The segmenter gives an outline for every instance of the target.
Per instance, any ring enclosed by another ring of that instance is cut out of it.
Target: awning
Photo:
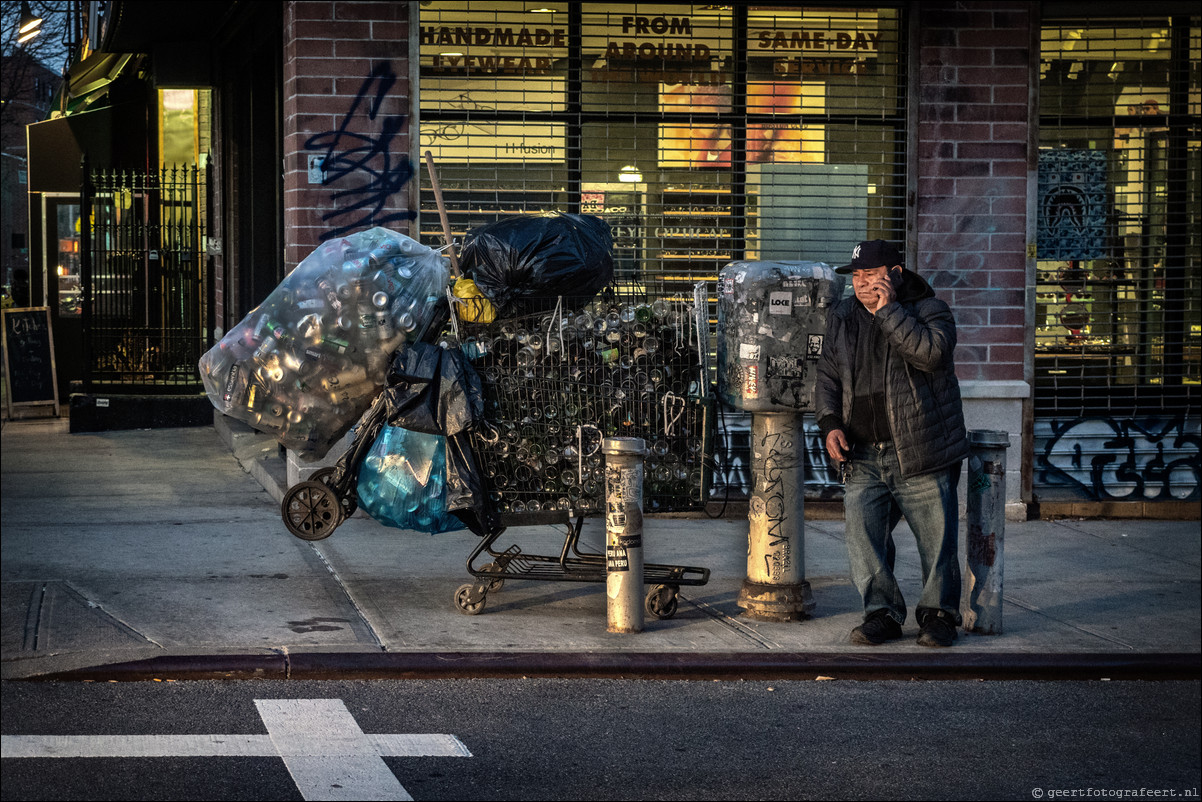
[[[73,114],[105,105],[109,102],[109,89],[122,76],[135,70],[142,59],[140,55],[124,53],[100,53],[96,52],[70,67],[60,89],[60,96],[56,105],[60,116]]]
[[[126,102],[113,105],[103,104],[88,110],[29,125],[27,129],[28,192],[78,192],[82,186],[81,158],[87,153],[90,169],[109,169],[115,166],[144,166],[147,160],[148,136],[145,104],[141,102]]]

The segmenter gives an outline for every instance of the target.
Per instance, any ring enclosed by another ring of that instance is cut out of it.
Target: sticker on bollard
[[[642,590],[644,570],[642,547],[642,512],[643,458],[646,453],[645,442],[640,438],[606,438],[602,449],[606,459],[606,554],[608,603],[607,608],[607,630],[616,633],[641,632],[644,626]]]
[[[815,606],[810,585],[805,579],[804,542],[804,440],[801,414],[752,412],[752,473],[756,481],[748,510],[748,537],[747,576],[736,600],[738,606],[745,609],[749,617],[761,620],[783,622],[802,620],[810,616]]]

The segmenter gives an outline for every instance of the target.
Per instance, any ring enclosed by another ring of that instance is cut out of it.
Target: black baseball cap
[[[882,266],[891,267],[902,264],[902,258],[900,253],[894,245],[882,239],[862,242],[854,248],[852,254],[853,258],[850,264],[836,268],[835,273],[847,274],[859,269],[872,269]]]

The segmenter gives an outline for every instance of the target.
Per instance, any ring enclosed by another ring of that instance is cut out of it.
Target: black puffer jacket
[[[929,284],[913,272],[905,271],[896,302],[881,309],[875,319],[886,340],[885,394],[887,418],[903,477],[915,476],[944,468],[963,460],[969,453],[959,385],[954,370],[953,353],[956,343],[956,325],[949,306],[937,298]],[[854,295],[839,302],[830,310],[815,389],[815,412],[824,442],[831,429],[845,428],[850,419],[857,343],[861,328],[873,322]]]

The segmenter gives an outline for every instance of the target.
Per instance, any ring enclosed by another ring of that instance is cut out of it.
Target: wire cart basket
[[[527,555],[515,544],[499,550],[496,536],[484,538],[468,559],[468,570],[478,581],[459,587],[454,602],[463,613],[474,614],[483,608],[488,591],[498,589],[505,578],[605,582],[605,555],[581,549],[580,534],[585,517],[603,514],[605,498],[602,440],[614,436],[643,438],[648,448],[642,501],[647,512],[703,510],[709,487],[714,406],[707,379],[708,326],[703,285],[693,299],[649,298],[637,287],[612,286],[587,302],[558,298],[553,308],[487,324],[460,324],[446,338],[466,350],[483,382],[486,424],[474,436],[473,446],[492,500],[505,526],[563,525],[566,535],[559,555]],[[708,568],[646,563],[647,613],[665,619],[675,614],[679,586],[706,584]]]

